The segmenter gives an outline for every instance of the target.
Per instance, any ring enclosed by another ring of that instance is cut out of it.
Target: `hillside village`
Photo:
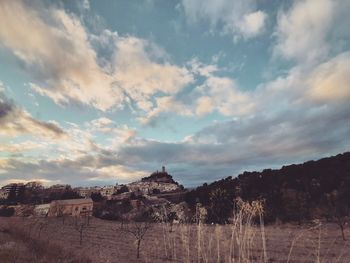
[[[339,155],[294,165],[288,165],[276,170],[268,169],[258,172],[245,172],[235,177],[229,177],[189,190],[178,184],[164,168],[130,184],[99,187],[72,187],[68,185],[54,185],[46,188],[38,182],[30,182],[26,184],[10,184],[2,187],[0,203],[0,233],[10,232],[9,222],[14,222],[29,236],[42,237],[43,242],[54,240],[61,246],[71,250],[74,243],[73,251],[81,251],[83,255],[93,258],[93,262],[107,262],[116,259],[120,262],[129,262],[130,254],[134,252],[126,245],[139,242],[133,234],[148,230],[149,238],[142,243],[142,250],[148,252],[159,247],[161,248],[151,256],[155,258],[162,254],[160,261],[153,260],[149,262],[168,262],[164,260],[174,248],[165,242],[178,243],[176,255],[187,255],[187,259],[198,257],[198,250],[192,251],[193,244],[208,242],[208,248],[213,242],[218,245],[217,253],[227,253],[224,247],[232,241],[232,236],[240,237],[243,228],[249,227],[252,237],[235,239],[237,248],[242,240],[253,240],[253,237],[266,237],[267,251],[274,251],[277,244],[282,252],[277,256],[270,257],[282,259],[281,263],[289,260],[282,257],[291,252],[289,247],[295,240],[290,231],[310,231],[313,236],[304,243],[299,244],[300,254],[305,257],[305,247],[319,242],[321,230],[330,234],[324,246],[337,243],[342,252],[349,236],[348,222],[350,207],[350,151]],[[96,255],[102,255],[107,258],[96,260]],[[215,256],[207,262],[217,261]],[[182,257],[181,262],[191,262]],[[13,236],[8,236],[3,238],[7,241]],[[258,254],[264,250],[257,247]],[[255,240],[256,244],[260,244],[261,240]],[[344,262],[349,262],[346,254]]]
[[[333,220],[342,220],[348,217],[350,209],[349,201],[350,197],[350,151],[338,155],[304,163],[285,166],[277,170],[268,169],[258,172],[245,172],[235,177],[229,177],[207,184],[198,187],[189,191],[177,183],[167,171],[163,168],[140,180],[129,184],[99,187],[81,187],[73,188],[68,185],[54,185],[45,189],[39,182],[30,182],[26,184],[10,184],[3,187],[0,191],[0,216],[46,216],[55,217],[86,215],[108,220],[156,219],[164,214],[179,222],[197,222],[199,210],[204,215],[201,220],[207,223],[226,224],[231,221],[237,201],[242,200],[252,202],[260,199],[264,204],[264,219],[265,223],[286,222],[296,222],[301,223],[316,219]]]
[[[0,190],[0,213],[19,216],[57,217],[68,216],[95,216],[104,219],[117,219],[123,216],[130,216],[141,215],[152,212],[156,209],[161,210],[162,207],[173,208],[179,205],[184,199],[186,191],[183,186],[178,184],[166,170],[163,166],[161,171],[154,172],[149,177],[145,177],[138,181],[127,184],[119,184],[100,187],[79,187],[73,188],[69,185],[57,184],[46,188],[39,182],[30,182],[26,184],[20,183],[13,183],[3,186]]]

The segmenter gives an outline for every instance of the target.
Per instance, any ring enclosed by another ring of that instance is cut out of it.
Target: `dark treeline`
[[[48,203],[54,200],[58,200],[75,199],[82,198],[68,185],[65,189],[55,190],[48,188],[47,189],[41,188],[28,188],[28,189],[24,187],[19,191],[17,193],[13,191],[10,192],[8,198],[0,200],[0,205],[5,205],[28,204],[39,204]]]
[[[226,223],[232,213],[234,206],[234,200],[238,197],[250,201],[261,199],[265,201],[265,222],[271,222],[280,221],[284,222],[293,221],[300,222],[317,218],[336,219],[348,215],[350,204],[350,151],[333,157],[325,158],[315,161],[309,161],[302,164],[284,166],[278,170],[267,169],[260,172],[245,172],[234,178],[230,177],[209,184],[205,184],[189,192],[186,197],[186,200],[193,209],[198,202],[207,208],[208,211],[207,222]]]

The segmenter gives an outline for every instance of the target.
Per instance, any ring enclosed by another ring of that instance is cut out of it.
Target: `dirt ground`
[[[136,259],[136,239],[130,234],[120,230],[120,223],[96,219],[92,219],[88,227],[83,229],[82,244],[80,246],[80,233],[76,230],[73,219],[66,219],[64,223],[61,219],[52,218],[48,219],[18,218],[0,218],[0,258],[0,262],[14,262],[1,260],[7,257],[7,247],[17,248],[22,255],[30,251],[25,241],[10,234],[21,228],[32,240],[37,240],[47,245],[51,244],[68,252],[88,258],[93,262],[200,262],[238,262],[231,259],[240,257],[247,259],[243,262],[264,262],[264,258],[269,262],[350,262],[350,245],[348,241],[343,241],[337,225],[326,223],[315,226],[308,225],[300,226],[290,224],[265,226],[264,232],[259,228],[253,227],[241,230],[241,236],[232,236],[232,226],[228,225],[223,226],[207,225],[175,225],[171,227],[165,224],[154,224],[146,233],[141,243],[140,259]],[[262,240],[263,232],[266,240],[265,249]],[[49,262],[67,262],[53,259]],[[346,230],[346,236],[350,237],[350,231]],[[11,233],[2,230],[5,229],[12,229]],[[36,262],[27,260],[22,262]],[[242,238],[246,239],[243,243]]]

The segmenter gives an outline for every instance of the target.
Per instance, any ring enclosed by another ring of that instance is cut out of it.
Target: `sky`
[[[186,186],[191,187],[248,171],[279,167],[350,151],[350,0],[186,0],[168,1],[158,0],[136,1],[124,0],[36,1],[0,1],[0,184],[37,180],[47,185],[66,183],[74,186],[103,185],[136,181],[165,165],[168,172],[178,181]]]

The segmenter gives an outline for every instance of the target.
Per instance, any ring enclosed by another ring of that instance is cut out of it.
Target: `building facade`
[[[51,216],[55,217],[60,216],[88,216],[92,215],[93,207],[93,202],[91,198],[82,199],[76,199],[62,200],[58,200],[52,201],[50,205],[50,209],[48,215]]]
[[[3,189],[0,189],[0,199],[7,199],[9,195],[9,192]]]
[[[3,196],[7,196],[6,198],[10,196],[16,197],[20,195],[25,189],[25,185],[22,183],[13,183],[6,185],[2,187]]]

